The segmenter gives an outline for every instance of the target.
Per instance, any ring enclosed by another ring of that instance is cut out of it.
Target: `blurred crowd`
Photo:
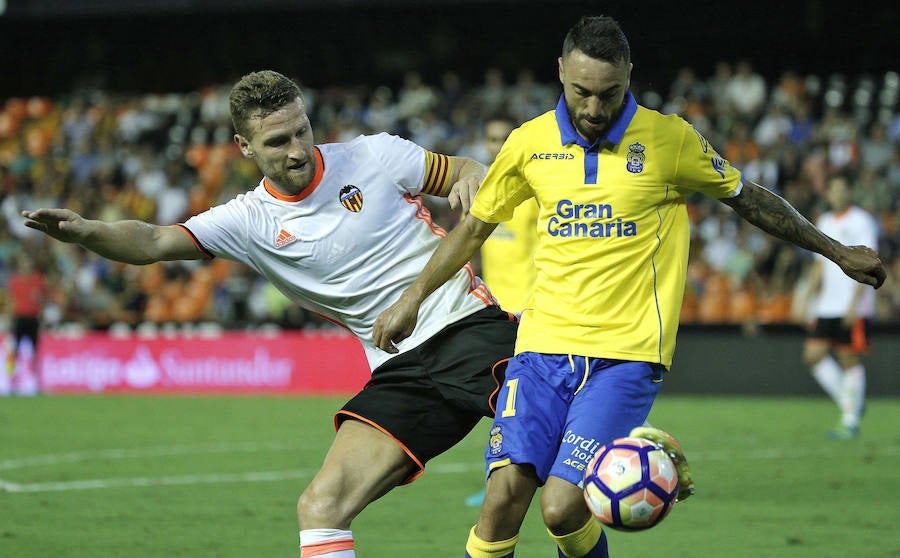
[[[233,146],[228,101],[230,83],[184,93],[128,95],[88,89],[55,98],[0,99],[0,284],[5,285],[21,254],[26,254],[47,277],[51,290],[43,315],[45,326],[99,329],[216,323],[231,329],[270,324],[288,328],[329,327],[328,323],[294,306],[246,267],[222,260],[162,263],[142,267],[112,263],[77,247],[54,242],[24,227],[18,212],[39,207],[68,207],[87,217],[109,220],[136,219],[171,225],[258,185],[258,169]],[[747,178],[774,190],[811,220],[827,209],[822,194],[827,177],[838,172],[848,175],[854,186],[855,203],[873,214],[881,224],[880,253],[894,278],[900,277],[900,119],[897,109],[900,81],[899,74],[804,76],[789,71],[767,80],[745,62],[721,62],[708,77],[683,67],[669,85],[632,83],[638,101],[649,108],[686,117]],[[522,122],[554,107],[561,91],[557,83],[539,83],[528,70],[512,76],[491,68],[479,83],[467,84],[450,71],[431,84],[412,71],[398,85],[361,85],[303,89],[318,143],[345,141],[360,134],[384,131],[397,134],[439,153],[466,155],[488,163],[480,135],[486,118],[502,113]],[[806,320],[806,270],[812,255],[766,235],[737,218],[726,205],[701,197],[688,199],[693,231],[689,278],[682,315],[682,323],[798,323]],[[877,296],[877,321],[900,322],[900,282],[890,278]],[[450,228],[456,218],[440,203],[431,201],[439,223]]]

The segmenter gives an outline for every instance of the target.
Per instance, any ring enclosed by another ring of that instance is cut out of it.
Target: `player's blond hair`
[[[249,125],[249,120],[263,118],[294,101],[298,98],[302,98],[301,90],[295,82],[278,72],[271,70],[263,70],[245,75],[233,86],[229,98],[231,115],[234,127],[238,134],[249,137],[251,129]]]

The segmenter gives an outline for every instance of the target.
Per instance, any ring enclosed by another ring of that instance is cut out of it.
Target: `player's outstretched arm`
[[[418,309],[425,298],[453,276],[458,270],[464,266],[496,227],[496,223],[485,223],[470,214],[439,243],[438,247],[418,277],[401,295],[400,299],[377,317],[374,324],[373,339],[376,346],[385,351],[393,354],[399,352],[395,345],[411,335],[417,323]]]
[[[40,209],[32,211],[22,211],[21,215],[25,220],[25,225],[63,242],[78,244],[106,258],[131,264],[141,265],[166,260],[201,259],[204,255],[185,231],[178,226],[159,226],[136,220],[127,220],[112,222],[85,219],[74,211],[67,209]]]
[[[824,234],[804,217],[784,199],[768,190],[752,182],[746,181],[739,195],[732,198],[724,198],[720,200],[731,207],[743,218],[773,236],[792,242],[798,246],[821,254],[836,263],[848,276],[861,283],[880,288],[886,277],[886,269],[875,251],[865,246],[846,246]]]

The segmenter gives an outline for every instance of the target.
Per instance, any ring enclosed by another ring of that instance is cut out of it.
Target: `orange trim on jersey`
[[[324,171],[324,160],[318,147],[314,146],[313,150],[316,169],[311,183],[299,193],[291,196],[285,195],[277,191],[270,183],[266,176],[263,180],[265,189],[271,195],[277,199],[288,202],[297,202],[301,201],[310,195],[317,188],[321,181]]]
[[[853,205],[846,207],[843,211],[842,211],[838,213],[832,213],[832,216],[836,219],[842,219],[847,216],[847,215],[850,211],[852,209]]]
[[[495,382],[495,388],[491,393],[489,397],[489,403],[492,413],[496,414],[496,408],[497,398],[503,382],[502,382],[498,368],[501,364],[506,364],[512,359],[506,358],[495,363],[492,368],[492,376]],[[504,371],[504,379],[505,377],[505,369]]]
[[[204,259],[209,260],[213,259],[216,256],[210,252],[203,247],[199,241],[194,235],[188,228],[181,224],[175,225],[179,227],[184,231],[185,231],[194,244],[200,252],[204,255]]]
[[[354,540],[352,538],[333,541],[329,541],[313,544],[301,546],[300,558],[310,558],[340,551],[355,550]]]
[[[350,412],[343,410],[339,410],[334,417],[334,422],[335,430],[337,431],[341,423],[348,418],[352,418],[370,425],[383,433],[392,439],[415,463],[419,469],[400,484],[408,484],[419,478],[424,472],[424,465],[411,451],[406,445],[381,426],[369,419],[355,413]],[[344,420],[339,419],[343,414]]]
[[[492,306],[497,305],[497,301],[490,292],[486,284],[478,279],[470,261],[463,267],[470,277],[469,293],[480,300],[487,306]],[[436,236],[443,238],[447,235],[447,232],[433,221],[431,214],[427,207],[425,206],[421,197],[408,194],[404,194],[404,199],[409,203],[416,206],[416,218],[424,221]]]
[[[341,322],[325,315],[311,310],[309,311],[323,319],[348,331],[352,333],[352,330],[348,326]]]
[[[487,306],[493,306],[499,304],[496,300],[485,283],[479,279],[475,273],[474,268],[471,262],[468,262],[463,268],[468,274],[470,279],[469,286],[469,293],[479,299]]]
[[[406,202],[416,206],[416,218],[424,221],[435,235],[441,238],[445,237],[447,234],[446,230],[441,227],[434,222],[430,210],[425,206],[421,197],[407,193],[403,195]]]
[[[426,159],[426,169],[425,178],[423,184],[422,193],[438,196],[446,195],[446,190],[449,190],[447,182],[450,176],[451,160],[447,155],[433,153],[425,149]]]

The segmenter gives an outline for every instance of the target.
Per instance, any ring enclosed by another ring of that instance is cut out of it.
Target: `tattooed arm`
[[[784,199],[757,184],[745,180],[741,193],[733,198],[726,198],[719,200],[731,207],[740,216],[769,234],[791,242],[798,246],[821,254],[834,262],[850,277],[857,281],[879,288],[886,278],[886,269],[874,251],[864,246],[846,246],[824,234],[804,217]]]

